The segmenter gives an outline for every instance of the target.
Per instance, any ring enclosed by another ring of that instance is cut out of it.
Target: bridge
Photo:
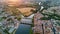
[[[22,18],[20,22],[22,23],[20,24],[24,24],[31,25],[32,23],[32,19],[30,18]]]

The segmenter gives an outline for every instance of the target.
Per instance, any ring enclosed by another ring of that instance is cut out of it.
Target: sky
[[[19,1],[46,1],[44,0],[18,0]],[[9,1],[7,0],[0,0],[0,2],[7,1]],[[16,0],[9,0],[10,1],[18,1]]]
[[[0,3],[6,2],[4,3],[8,3],[12,4],[10,3],[15,4],[20,4],[24,2],[28,2],[31,1],[36,2],[34,1],[38,2],[43,1],[50,1],[52,2],[48,5],[54,5],[52,4],[60,5],[60,0],[4,0],[0,0]],[[48,2],[48,3],[49,3],[50,2]]]

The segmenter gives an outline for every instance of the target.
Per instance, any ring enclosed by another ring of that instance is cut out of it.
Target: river
[[[20,24],[16,32],[16,34],[29,34],[30,32],[31,25],[30,27],[30,25]]]

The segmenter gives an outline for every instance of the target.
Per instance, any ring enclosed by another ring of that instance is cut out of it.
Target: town
[[[1,0],[0,5],[0,34],[60,34],[60,2],[59,4],[60,0]],[[54,5],[54,3],[55,3],[55,4]]]

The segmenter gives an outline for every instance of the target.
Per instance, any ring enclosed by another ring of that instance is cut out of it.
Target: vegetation
[[[0,21],[2,21],[2,18],[0,16]]]
[[[34,16],[32,19],[32,27],[34,27]]]
[[[31,27],[30,32],[29,34],[33,34],[32,28]]]
[[[2,34],[1,31],[0,34]]]
[[[6,29],[3,31],[7,34],[9,34],[8,30]]]

